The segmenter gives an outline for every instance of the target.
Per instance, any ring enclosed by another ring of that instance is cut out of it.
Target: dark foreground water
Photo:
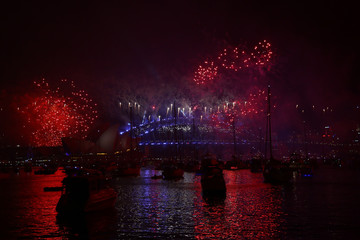
[[[262,174],[254,174],[248,170],[224,171],[227,185],[227,199],[223,202],[207,202],[202,198],[201,191],[200,178],[191,173],[185,173],[184,179],[177,181],[154,180],[150,177],[159,172],[143,169],[140,177],[113,179],[112,183],[118,193],[116,208],[108,211],[99,212],[76,218],[66,219],[57,218],[55,207],[61,192],[44,192],[43,187],[60,186],[64,175],[60,170],[55,175],[43,176],[24,173],[16,174],[0,174],[0,239],[197,239],[360,239],[360,172],[347,169],[321,169],[316,172],[313,178],[297,178],[292,186],[274,186],[263,183]]]

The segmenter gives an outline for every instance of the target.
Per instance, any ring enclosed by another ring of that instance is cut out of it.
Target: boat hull
[[[263,172],[262,161],[261,159],[251,159],[250,164],[250,171],[253,173],[259,173]]]
[[[202,192],[203,195],[209,197],[226,197],[226,186],[225,181],[223,176],[202,176],[201,180]]]
[[[263,174],[264,178],[264,182],[266,183],[279,184],[283,184],[288,183],[290,182],[293,175],[291,169],[287,168],[273,167],[265,167],[264,170]]]
[[[60,198],[56,208],[56,211],[60,214],[75,214],[84,213],[102,210],[114,207],[116,200],[117,196],[116,192],[112,189],[105,189],[95,193],[91,194],[87,197],[83,196],[75,196],[68,194],[63,194]]]
[[[139,176],[140,174],[140,167],[130,167],[128,168],[121,168],[117,169],[116,173],[115,174],[115,175],[120,177],[127,176]]]
[[[183,178],[184,170],[179,168],[175,169],[164,169],[162,174],[163,178],[164,179],[168,180],[179,179]]]
[[[115,206],[116,199],[117,197],[116,192],[111,189],[108,189],[107,192],[100,192],[96,194],[90,196],[90,197],[84,209],[84,212],[89,212],[103,210],[109,208],[111,208]],[[105,196],[103,195],[106,194]]]

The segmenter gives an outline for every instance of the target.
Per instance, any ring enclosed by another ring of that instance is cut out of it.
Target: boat
[[[268,183],[277,184],[285,184],[290,182],[293,176],[293,172],[289,165],[278,160],[272,158],[266,162],[263,170],[264,182]]]
[[[168,162],[170,163],[165,163],[162,170],[162,176],[164,180],[177,180],[183,178],[184,170],[181,165],[176,163],[177,162]]]
[[[174,102],[173,109],[174,123],[173,127],[174,133],[174,141],[176,142],[174,154],[174,157],[169,160],[167,160],[163,162],[161,167],[163,179],[166,180],[178,180],[183,178],[184,170],[185,166],[183,161],[180,160],[182,159],[179,149],[180,145],[178,140],[177,127],[177,121],[178,113],[177,115],[175,100]]]
[[[234,155],[233,158],[233,159],[226,162],[224,167],[225,167],[226,170],[238,170],[239,168],[239,164]]]
[[[225,180],[223,174],[223,168],[221,163],[214,157],[205,156],[203,160],[201,166],[201,179],[202,193],[205,198],[219,198],[223,199],[226,198],[226,187]]]
[[[270,84],[268,84],[267,105],[267,118],[266,129],[265,152],[265,160],[266,158],[265,165],[263,171],[264,182],[273,184],[277,185],[278,184],[285,184],[290,183],[293,175],[293,172],[288,163],[286,163],[276,159],[273,157],[271,131],[271,108],[270,99],[271,95],[270,90]],[[270,157],[271,158],[267,159],[267,152],[268,148],[270,153]]]
[[[311,160],[306,157],[302,157],[301,155],[295,153],[291,154],[289,159],[290,161],[290,168],[294,171],[292,172],[297,172],[299,176],[304,177],[312,177],[313,175],[313,167],[310,161]]]
[[[260,157],[253,157],[250,161],[250,171],[253,173],[258,173],[263,171],[262,162],[262,158]]]
[[[140,164],[132,163],[125,163],[127,164],[123,164],[117,168],[113,171],[113,175],[119,177],[134,176],[138,176],[140,175],[140,171],[141,167]]]
[[[47,175],[54,174],[58,169],[58,167],[41,167],[41,168],[35,171],[34,172],[35,175]]]
[[[161,175],[156,175],[155,173],[155,175],[150,178],[152,179],[156,179],[154,180],[158,179],[162,179],[164,177]]]
[[[133,114],[133,110],[131,106],[130,109],[130,134],[129,138],[130,142],[130,151],[126,152],[123,156],[118,156],[117,163],[118,167],[114,169],[113,174],[114,176],[118,177],[135,176],[139,176],[141,167],[140,160],[142,158],[142,154],[139,152],[138,147],[138,143],[135,141],[134,143],[134,138],[137,139],[134,135],[133,124],[134,126]]]
[[[116,191],[108,186],[106,177],[101,172],[94,170],[82,170],[78,172],[68,176],[63,179],[63,188],[61,196],[57,204],[56,208],[57,214],[68,215],[85,213],[102,210],[114,207],[117,196]]]
[[[195,172],[199,170],[200,169],[200,165],[198,161],[194,160],[191,160],[187,162],[184,167],[184,171],[189,172]]]

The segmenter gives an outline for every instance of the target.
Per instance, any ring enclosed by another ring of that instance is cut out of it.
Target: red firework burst
[[[271,49],[271,44],[265,40],[261,41],[252,50],[248,51],[243,48],[237,47],[224,49],[218,56],[215,62],[211,61],[205,61],[205,67],[200,65],[194,75],[194,81],[199,85],[207,83],[213,80],[218,74],[218,66],[226,70],[230,70],[237,71],[245,69],[250,68],[266,67],[270,65],[270,61],[272,57],[273,53]]]
[[[68,85],[63,88],[57,87],[56,90],[51,90],[48,83],[43,78],[41,82],[33,82],[39,91],[38,95],[32,98],[22,107],[18,108],[24,117],[31,132],[31,137],[30,141],[33,146],[60,146],[62,137],[72,137],[80,139],[84,139],[87,137],[87,133],[91,125],[97,117],[96,105],[84,90],[77,90],[76,87],[72,81],[63,80],[61,81],[62,85]],[[71,90],[66,95],[67,90]]]
[[[230,102],[225,102],[222,106],[218,106],[217,111],[214,111],[210,116],[213,123],[216,126],[224,128],[229,128],[234,120],[240,121],[244,122],[252,120],[258,116],[264,112],[264,107],[266,103],[266,96],[265,91],[259,89],[255,89],[250,92],[247,97]]]
[[[204,66],[200,65],[195,73],[194,80],[196,84],[200,85],[212,80],[216,77],[218,67],[214,65],[214,62],[206,61],[204,62]]]

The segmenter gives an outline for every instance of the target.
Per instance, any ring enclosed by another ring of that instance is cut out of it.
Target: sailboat
[[[223,167],[218,160],[214,157],[208,154],[203,159],[201,165],[201,179],[202,193],[204,198],[210,198],[225,199],[226,197],[226,187],[225,180],[223,174]]]
[[[280,160],[274,159],[272,152],[272,148],[271,127],[271,110],[270,99],[271,95],[270,88],[270,84],[268,84],[267,109],[267,122],[266,126],[265,155],[265,160],[266,158],[265,165],[263,171],[264,182],[268,183],[277,184],[285,184],[290,182],[292,178],[292,171],[288,164],[281,162]],[[267,159],[267,148],[269,144],[270,159]]]
[[[67,175],[62,181],[63,185],[60,190],[62,190],[61,196],[56,207],[56,211],[61,215],[74,215],[102,210],[114,207],[117,196],[116,191],[108,185],[107,180],[101,172],[94,170],[87,169],[85,170],[81,170]]]
[[[177,162],[178,161],[177,156],[179,155],[178,152],[179,144],[177,136],[177,115],[175,103],[174,101],[174,113],[173,111],[174,117],[174,122],[175,120],[174,127],[174,136],[176,144],[175,158],[171,161],[164,162],[163,165],[163,171],[162,173],[163,179],[168,180],[175,180],[183,178],[184,170],[184,165]]]
[[[175,180],[183,178],[184,170],[176,161],[176,159],[173,161],[169,161],[165,163],[164,162],[162,175],[163,179],[168,180]]]
[[[134,148],[133,139],[134,134],[133,127],[134,122],[133,119],[133,111],[131,106],[130,109],[130,152],[127,152],[124,158],[125,162],[121,162],[117,169],[115,171],[114,175],[118,177],[133,176],[138,176],[140,175],[140,171],[141,165],[139,164],[140,154],[137,150],[135,152]]]
[[[263,160],[262,156],[253,156],[251,160],[250,161],[250,171],[253,173],[259,173],[263,172],[263,168],[262,164]]]
[[[185,164],[184,168],[185,172],[199,172],[200,170],[201,165],[199,161],[198,152],[194,143],[192,146],[193,156],[185,159]],[[195,120],[193,117],[192,122],[192,139],[195,139],[195,134],[196,128],[195,124]]]

